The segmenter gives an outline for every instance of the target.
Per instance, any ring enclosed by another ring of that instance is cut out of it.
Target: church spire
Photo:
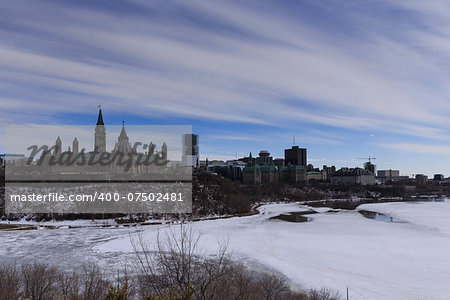
[[[124,141],[128,142],[128,137],[124,127],[124,126],[123,124],[119,137],[119,142],[123,140]]]
[[[253,159],[252,154],[250,151],[247,163],[247,166],[253,166]]]
[[[99,111],[97,123],[96,125],[104,125],[102,114],[102,110],[100,108]]]
[[[119,137],[119,143],[122,140],[128,142],[128,138],[127,134],[125,130],[124,123],[124,116],[122,116],[122,127]]]
[[[98,152],[106,152],[106,132],[103,120],[102,113],[101,109],[99,104],[99,110],[98,119],[95,130],[94,147],[94,151],[96,148]]]

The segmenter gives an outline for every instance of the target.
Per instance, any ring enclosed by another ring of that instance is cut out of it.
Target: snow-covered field
[[[266,267],[284,274],[294,286],[310,288],[330,287],[337,290],[344,296],[348,285],[351,299],[450,299],[450,202],[364,204],[357,209],[383,213],[401,219],[405,223],[392,223],[368,219],[356,211],[325,212],[329,209],[314,209],[321,213],[310,215],[312,222],[296,223],[268,219],[281,213],[307,210],[307,207],[294,204],[273,204],[262,206],[259,215],[236,218],[196,222],[192,225],[201,233],[200,246],[207,253],[214,253],[220,241],[227,240],[233,257],[257,268]],[[30,262],[36,259],[41,262],[52,262],[63,267],[77,265],[90,260],[112,269],[119,268],[124,261],[133,258],[130,235],[136,235],[136,228],[77,228],[71,229],[12,231],[0,231],[0,261]],[[159,226],[144,226],[139,229],[149,243],[154,242]]]

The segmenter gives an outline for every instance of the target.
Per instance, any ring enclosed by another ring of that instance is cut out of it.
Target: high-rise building
[[[299,146],[294,146],[290,149],[285,149],[285,158],[284,162],[286,167],[289,164],[296,166],[302,166],[306,168],[307,164],[307,152],[306,148],[299,148]]]
[[[182,158],[182,165],[185,166],[198,167],[199,165],[199,138],[197,134],[184,134],[182,138],[183,149]]]
[[[196,134],[184,134],[183,137],[183,154],[186,155],[199,155],[199,146],[198,135]]]

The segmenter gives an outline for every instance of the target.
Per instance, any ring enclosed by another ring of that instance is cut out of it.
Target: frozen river
[[[338,290],[343,296],[348,285],[351,299],[450,299],[450,202],[441,202],[391,203],[362,205],[354,211],[325,212],[329,209],[315,209],[320,213],[308,215],[310,222],[296,223],[270,218],[283,213],[303,211],[309,208],[295,204],[273,204],[262,206],[259,215],[237,218],[197,222],[193,225],[202,235],[200,241],[201,248],[208,253],[215,252],[219,241],[227,240],[233,257],[250,265],[264,266],[284,274],[294,286],[310,288],[328,287]],[[124,262],[133,260],[133,249],[130,242],[130,236],[136,236],[136,228],[78,228],[72,229],[0,231],[0,261],[14,261],[24,263],[36,261],[55,264],[62,268],[72,268],[92,260],[111,270],[121,268]],[[358,210],[381,213],[402,222],[388,222],[364,217]],[[147,242],[154,242],[159,226],[140,227]]]

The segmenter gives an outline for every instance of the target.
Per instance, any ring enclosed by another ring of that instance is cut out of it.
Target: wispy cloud
[[[377,28],[376,19],[385,17],[395,5],[379,4],[379,17],[359,7],[352,10],[335,3],[329,3],[343,14],[337,21],[343,26],[362,26],[359,33],[363,38],[342,33],[332,37],[324,28],[313,26],[277,4],[264,3],[254,6],[252,11],[243,9],[244,3],[190,1],[186,3],[176,2],[168,9],[166,4],[135,1],[128,4],[143,11],[112,9],[107,6],[95,11],[87,7],[44,2],[28,6],[18,2],[10,2],[4,5],[2,34],[5,38],[0,46],[0,52],[4,92],[14,105],[8,105],[7,110],[15,110],[22,105],[34,109],[57,112],[65,109],[69,100],[74,111],[82,111],[100,98],[116,110],[122,110],[130,100],[141,114],[157,111],[162,113],[259,124],[283,124],[297,119],[345,128],[367,127],[382,130],[406,129],[402,133],[418,134],[441,130],[450,123],[444,115],[450,110],[441,103],[447,100],[441,92],[448,89],[443,85],[434,92],[421,82],[425,77],[431,82],[439,73],[437,61],[424,50],[410,47],[416,36],[429,36],[428,31],[415,28],[396,28],[389,34]],[[438,110],[428,105],[430,101],[441,105]],[[190,13],[194,14],[200,21],[190,20]],[[425,14],[419,21],[427,22],[429,16]],[[383,126],[382,121],[391,123],[390,129]],[[157,15],[155,19],[146,16],[145,12]],[[10,28],[19,26],[17,19],[21,19],[20,30]],[[424,120],[422,125],[414,125],[418,119]],[[417,130],[406,132],[413,124]],[[402,36],[401,40],[393,39],[393,35]],[[344,24],[347,17],[353,24]],[[318,9],[311,3],[309,9]]]
[[[268,1],[175,1],[171,2],[145,1],[97,2],[70,1],[58,2],[41,0],[37,1],[11,1],[3,3],[0,12],[0,119],[2,123],[49,121],[59,113],[84,113],[102,102],[111,112],[133,114],[157,118],[185,118],[206,120],[212,124],[216,121],[278,128],[280,132],[300,132],[306,127],[322,127],[374,135],[379,142],[384,134],[394,135],[409,143],[412,136],[424,144],[448,140],[450,124],[448,102],[450,74],[450,36],[448,15],[450,11],[447,1],[374,1],[362,3],[354,1],[294,1],[289,3]],[[342,134],[303,134],[304,140],[319,144],[346,141]],[[231,141],[256,141],[260,136],[224,134],[222,138]],[[222,135],[212,131],[221,129],[210,125],[209,139]]]
[[[440,155],[450,156],[450,146],[444,145],[435,145],[423,144],[403,143],[396,143],[392,144],[388,144],[384,146],[393,149],[398,150],[409,153],[417,153],[422,154],[431,155],[435,154]]]
[[[207,135],[203,137],[207,139],[222,140],[227,140],[246,141],[261,141],[264,139],[261,137],[250,136],[234,135]]]

